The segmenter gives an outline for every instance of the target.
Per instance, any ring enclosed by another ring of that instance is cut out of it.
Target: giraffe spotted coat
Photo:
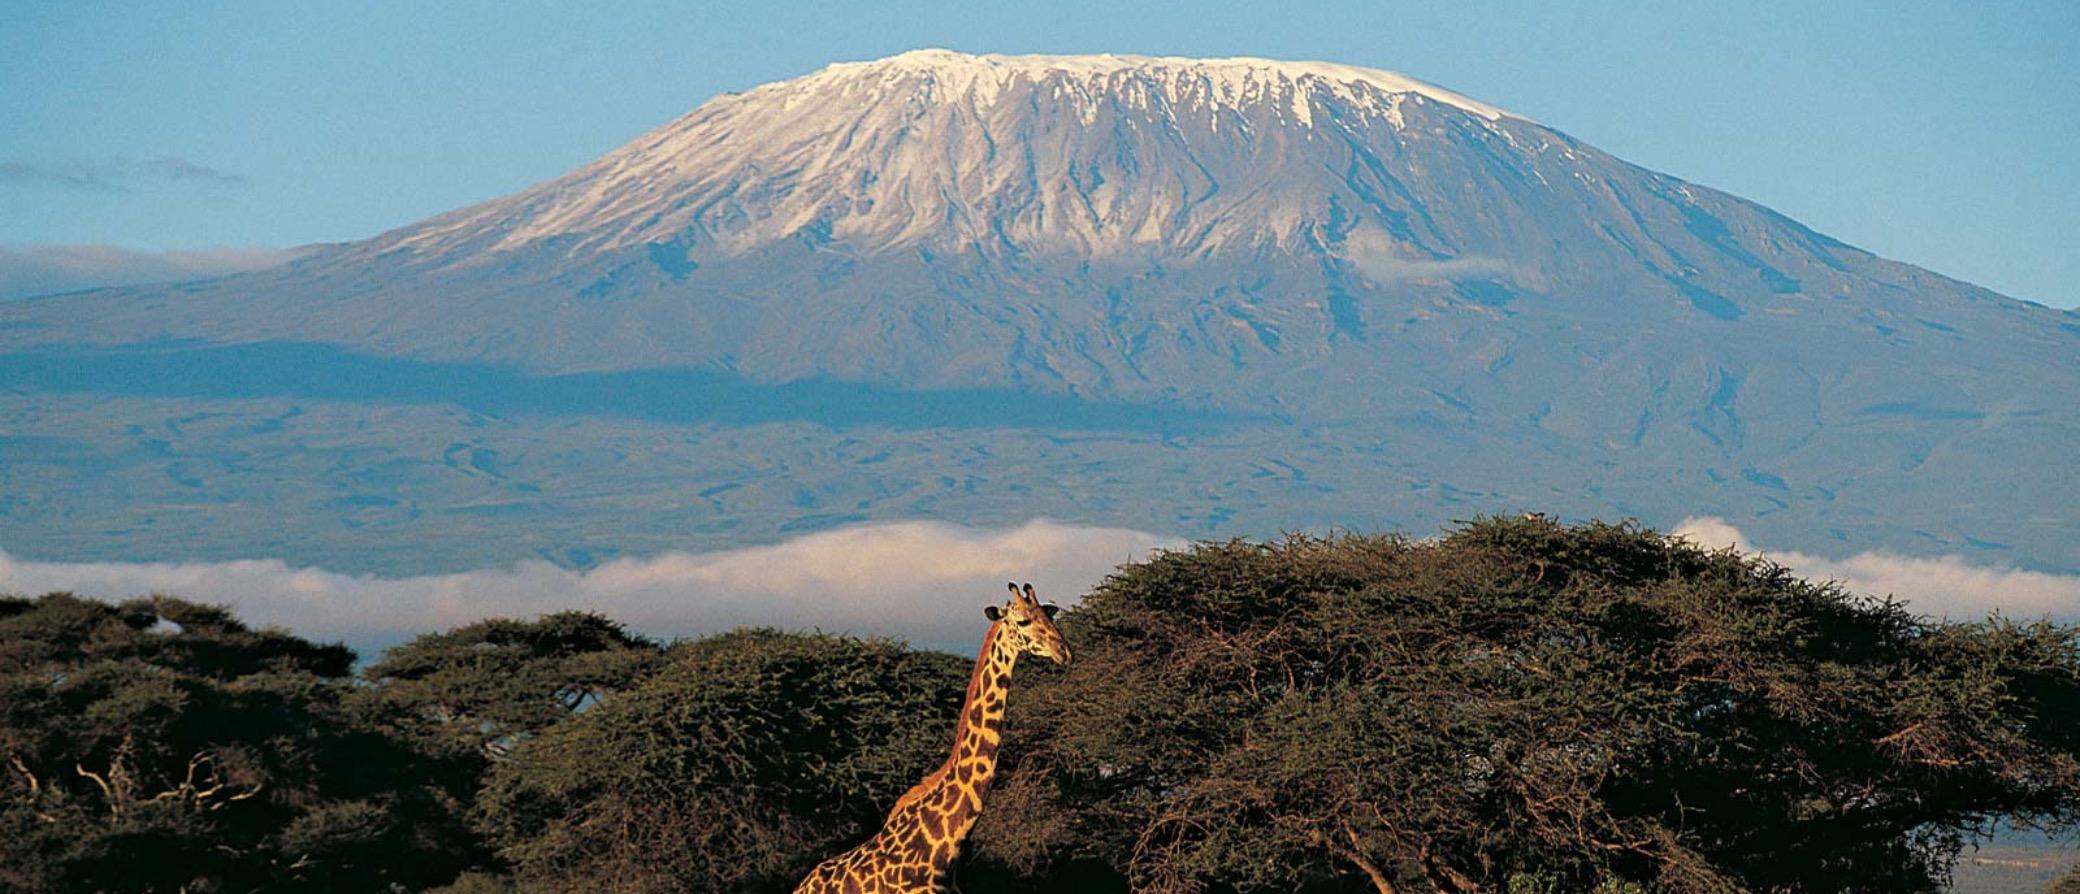
[[[894,804],[879,833],[860,845],[817,866],[795,889],[795,894],[941,894],[953,891],[952,866],[966,837],[982,811],[984,797],[994,777],[1012,671],[1019,654],[1036,654],[1066,665],[1070,652],[1052,621],[1054,606],[1039,604],[1029,583],[1022,590],[1014,584],[1010,602],[987,613],[993,619],[969,682],[950,758]]]

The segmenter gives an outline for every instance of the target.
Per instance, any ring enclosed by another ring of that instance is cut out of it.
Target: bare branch
[[[104,776],[85,769],[82,765],[75,763],[75,770],[79,775],[92,781],[100,788],[109,807],[112,816],[120,818],[122,812],[120,803],[115,792],[108,781]]]
[[[10,754],[9,758],[11,766],[24,777],[29,789],[29,794],[32,798],[37,796],[40,792],[40,780],[26,766],[18,755]]]

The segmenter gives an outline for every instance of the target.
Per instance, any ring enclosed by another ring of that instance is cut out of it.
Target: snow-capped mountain
[[[1396,73],[1320,62],[1115,56],[980,56],[925,49],[723,95],[566,176],[363,241],[322,248],[283,268],[181,287],[120,289],[0,305],[0,351],[42,357],[87,346],[311,344],[385,362],[525,370],[524,376],[720,376],[751,390],[837,382],[890,394],[989,394],[985,407],[1031,400],[1212,415],[1229,434],[1184,452],[1092,447],[1041,483],[1030,460],[974,460],[1050,425],[1031,415],[959,420],[940,460],[961,476],[914,469],[854,487],[848,462],[810,450],[785,474],[848,495],[844,513],[795,493],[723,507],[701,522],[755,541],[807,518],[896,518],[924,510],[982,522],[1023,512],[1200,534],[1325,524],[1428,524],[1484,510],[1540,509],[1664,522],[1706,511],[1787,543],[1826,538],[1904,550],[2007,549],[2017,562],[2080,568],[2073,530],[2080,491],[2062,449],[2080,435],[2080,317],[2010,299],[1845,245],[1753,203],[1624,162],[1538,122]],[[1137,502],[1090,496],[1124,480],[1149,491]],[[712,432],[685,451],[721,450]],[[555,491],[547,466],[529,486]]]
[[[721,97],[565,177],[395,233],[366,247],[374,252],[398,249],[463,262],[557,238],[572,255],[654,244],[682,244],[713,252],[742,252],[801,236],[841,243],[868,254],[919,248],[936,251],[1119,253],[1150,250],[1186,254],[1302,247],[1336,204],[1363,208],[1366,187],[1385,188],[1383,172],[1346,184],[1353,149],[1425,158],[1453,139],[1495,141],[1515,155],[1570,151],[1515,116],[1401,75],[1347,66],[1248,59],[973,56],[927,49],[872,62],[835,65],[807,76]]]

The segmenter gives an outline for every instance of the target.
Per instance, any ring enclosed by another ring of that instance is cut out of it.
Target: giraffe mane
[[[947,777],[951,770],[950,764],[942,764],[938,769],[929,774],[902,796],[897,801],[890,811],[891,816],[902,811],[906,807],[929,796]]]
[[[960,733],[968,727],[965,709],[956,726],[954,753],[949,755],[947,760],[899,798],[889,813],[891,817],[908,806],[930,795],[951,775],[961,739]],[[989,654],[996,646],[1001,623],[992,623],[983,640],[980,654],[970,676],[963,702],[964,706],[972,702],[981,686],[981,678],[986,669],[985,663],[981,659]]]

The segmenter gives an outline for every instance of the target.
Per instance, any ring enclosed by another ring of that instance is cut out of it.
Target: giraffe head
[[[1005,605],[992,605],[985,608],[985,616],[997,623],[1018,653],[1048,658],[1058,665],[1067,665],[1072,653],[1053,621],[1059,607],[1051,603],[1043,604],[1037,600],[1032,585],[1012,583],[1009,587],[1011,597]]]

